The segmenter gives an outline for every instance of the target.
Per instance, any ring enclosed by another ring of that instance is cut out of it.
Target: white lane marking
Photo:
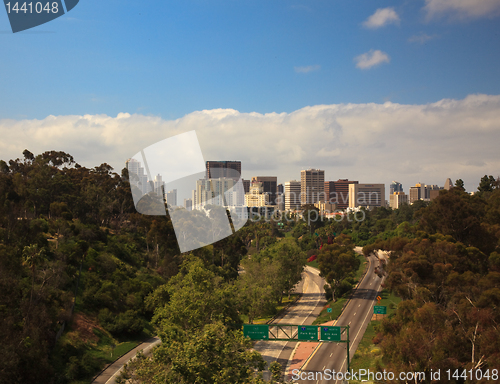
[[[332,357],[333,353],[332,354],[331,352],[330,357]]]

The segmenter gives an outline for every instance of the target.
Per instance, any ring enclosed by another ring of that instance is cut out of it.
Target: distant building
[[[250,180],[248,180],[242,179],[243,186],[244,190],[245,193],[249,193],[250,187]]]
[[[327,181],[324,183],[325,201],[332,203],[337,203],[337,210],[344,210],[349,207],[349,184],[358,184],[358,181],[350,181],[347,179],[340,179],[336,181]]]
[[[129,178],[131,186],[135,186],[140,190],[143,195],[151,191],[151,187],[148,183],[148,179],[146,174],[144,173],[144,169],[145,168],[141,167],[141,162],[134,159],[128,159],[126,163],[127,168],[129,173]]]
[[[285,210],[289,211],[290,210],[296,210],[300,209],[301,203],[301,197],[300,199],[301,191],[301,181],[290,181],[285,183],[284,191],[285,197]]]
[[[154,184],[154,190],[157,195],[163,197],[164,191],[163,186],[164,188],[165,183],[162,181],[162,177],[159,173],[156,177],[155,175]]]
[[[190,198],[185,198],[184,201],[184,208],[189,211],[191,211],[193,208],[193,200]]]
[[[390,200],[389,204],[392,209],[396,209],[400,208],[401,205],[405,203],[408,204],[408,195],[401,191],[402,192],[394,192],[394,193],[390,195]]]
[[[276,196],[277,202],[277,206],[278,210],[283,211],[285,210],[285,200],[284,185],[282,184],[278,184],[277,189],[277,198]]]
[[[396,181],[392,181],[392,182],[390,185],[390,195],[392,195],[396,192],[403,192],[403,189],[402,184]]]
[[[349,184],[349,208],[365,207],[370,209],[374,207],[380,207],[385,206],[385,184]]]
[[[435,198],[439,195],[439,190],[444,189],[436,185],[426,185],[421,183],[417,183],[414,187],[410,187],[409,196],[409,203],[412,204],[418,200],[429,201]]]
[[[251,182],[250,193],[245,194],[245,205],[249,207],[261,207],[269,205],[270,194],[263,191],[263,182]]]
[[[315,203],[314,206],[319,209],[321,215],[322,214],[329,214],[335,212],[337,209],[337,203],[321,202],[322,201]]]
[[[444,189],[446,190],[450,190],[454,185],[450,178],[447,178],[444,185]]]
[[[174,190],[165,193],[165,198],[168,205],[173,207],[176,206],[177,206],[177,191],[176,189],[172,189]]]
[[[301,205],[312,204],[321,201],[325,201],[324,182],[324,170],[312,169],[307,170],[301,170]]]
[[[235,173],[230,171],[232,170],[236,171],[239,179],[241,172],[241,161],[206,161],[206,178],[210,179],[213,178],[223,178],[228,177],[235,178]]]
[[[241,197],[238,192],[232,190],[238,182],[232,178],[219,178],[213,179],[201,179],[196,182],[197,189],[196,190],[196,206],[197,208],[208,204],[220,206],[242,206],[244,197],[241,190]]]
[[[276,205],[277,182],[277,177],[273,176],[255,176],[251,178],[251,183],[258,182],[262,183],[262,188],[264,193],[269,193],[269,204],[272,205]]]

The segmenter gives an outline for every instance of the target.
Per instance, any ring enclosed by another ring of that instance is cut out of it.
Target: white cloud
[[[430,40],[437,38],[438,36],[434,34],[435,35],[429,35],[425,33],[422,33],[411,36],[408,40],[408,42],[415,43],[423,44]]]
[[[500,15],[500,0],[425,0],[426,4],[424,9],[427,13],[427,18],[430,19],[443,16],[448,16],[452,19],[466,20],[467,19],[475,19],[483,17],[494,17]]]
[[[321,67],[320,65],[309,65],[311,66],[295,67],[294,68],[295,72],[298,73],[308,73],[310,72],[319,70]]]
[[[325,169],[327,180],[347,178],[366,183],[390,183],[392,179],[402,182],[406,191],[417,182],[443,185],[446,178],[463,179],[468,190],[475,190],[483,174],[498,176],[500,160],[496,143],[500,142],[500,96],[472,95],[462,100],[445,99],[434,103],[419,105],[384,103],[320,105],[306,107],[290,113],[243,113],[230,109],[196,111],[176,120],[164,120],[158,117],[135,114],[121,114],[115,118],[105,115],[64,116],[49,116],[41,120],[0,120],[0,158],[7,161],[22,156],[23,149],[28,149],[35,154],[50,150],[61,150],[71,154],[82,166],[93,167],[105,162],[113,166],[118,174],[125,165],[125,160],[147,146],[180,133],[195,129],[205,160],[241,160],[244,178],[259,175],[276,175],[281,182],[300,178],[300,170],[312,167]]]
[[[374,29],[382,27],[389,24],[399,24],[400,19],[393,7],[389,7],[387,8],[383,8],[377,9],[375,13],[369,17],[366,21],[363,22],[363,26],[367,28]]]
[[[386,53],[379,50],[373,50],[373,49],[369,51],[354,58],[354,60],[356,63],[356,67],[362,69],[368,69],[374,66],[384,63],[390,63],[390,58]]]

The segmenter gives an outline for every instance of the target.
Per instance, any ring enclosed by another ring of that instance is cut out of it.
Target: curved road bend
[[[367,273],[355,291],[351,300],[337,321],[336,326],[342,326],[349,325],[350,345],[350,358],[351,360],[373,315],[373,306],[377,296],[380,294],[383,278],[379,278],[374,272],[374,268],[378,263],[378,259],[374,256],[370,254]],[[321,379],[321,375],[316,375],[316,372],[322,372],[326,369],[337,372],[345,372],[347,368],[346,363],[346,343],[321,343],[301,371],[305,373],[302,377],[306,377],[312,371],[319,380],[298,380],[299,383],[326,383],[330,384],[335,383],[341,383],[341,381]]]
[[[275,320],[272,324],[287,324],[310,325],[319,314],[326,301],[324,297],[324,279],[319,276],[319,270],[306,266],[302,276],[303,278],[295,291],[302,292],[302,296],[295,305],[291,307],[283,317]],[[255,343],[254,349],[261,353],[268,366],[271,362],[278,361],[282,366],[285,369],[291,354],[297,342],[275,341],[259,341]],[[264,379],[268,380],[271,374],[266,370],[264,373]],[[279,337],[285,337],[285,335],[279,332]]]

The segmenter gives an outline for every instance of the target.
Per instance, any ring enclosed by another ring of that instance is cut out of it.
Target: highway
[[[296,289],[295,292],[302,292],[302,296],[298,302],[288,310],[284,316],[276,320],[271,324],[291,324],[310,325],[318,315],[326,301],[324,298],[324,279],[319,276],[319,270],[306,266],[302,275],[303,279]],[[277,360],[285,369],[292,351],[297,342],[275,341],[257,341],[254,347],[263,357],[268,364]],[[264,378],[268,380],[270,377],[269,371],[264,371]]]
[[[376,302],[376,298],[381,291],[381,286],[383,279],[379,277],[374,273],[374,269],[379,263],[378,259],[374,256],[368,257],[369,263],[367,272],[355,291],[350,301],[337,321],[335,326],[344,326],[349,325],[350,342],[350,358],[352,358],[361,340],[369,322],[373,314],[373,307]],[[319,384],[324,383],[341,383],[343,382],[324,377],[317,373],[323,372],[327,369],[337,372],[345,372],[347,368],[346,360],[347,354],[347,343],[326,343],[320,343],[309,359],[309,361],[302,367],[301,378],[310,378],[314,377],[314,380],[297,380],[298,383],[315,383]]]

